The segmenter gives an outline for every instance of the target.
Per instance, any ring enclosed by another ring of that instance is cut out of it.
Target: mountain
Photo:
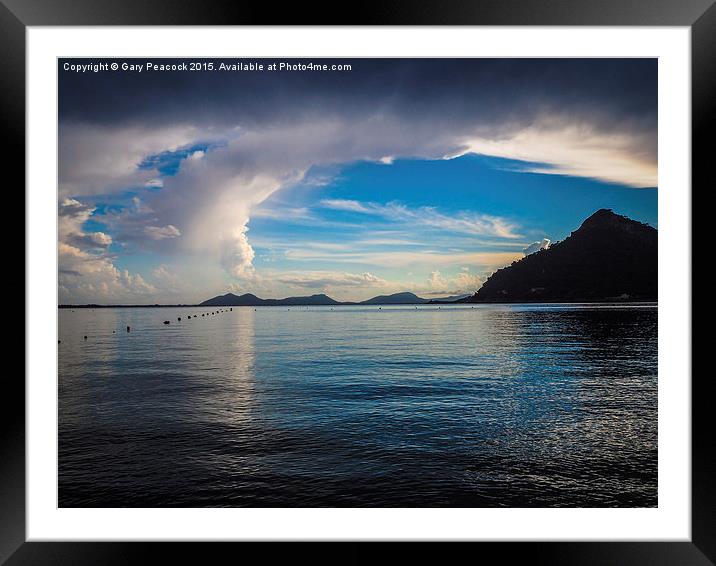
[[[564,240],[515,262],[493,273],[475,294],[462,302],[485,303],[548,302],[594,302],[619,300],[640,301],[656,301],[658,280],[657,263],[657,229],[617,214],[608,209],[600,209],[584,221],[580,227]]]
[[[318,294],[301,297],[291,297],[280,299],[262,299],[252,294],[248,293],[238,296],[232,293],[217,296],[202,302],[197,306],[309,306],[332,305],[384,305],[407,304],[423,304],[431,301],[421,298],[412,293],[404,292],[390,295],[384,295],[375,297],[359,303],[351,302],[339,302],[324,294]],[[444,302],[454,298],[449,297],[439,300]]]
[[[324,305],[335,305],[342,304],[324,294],[319,294],[303,297],[292,297],[281,299],[262,299],[252,294],[248,293],[238,296],[232,293],[227,294],[211,298],[199,304],[199,306],[273,306]]]
[[[283,299],[265,299],[266,304],[286,305],[290,306],[299,305],[309,306],[318,305],[339,305],[341,303],[331,298],[324,294],[313,294],[315,295],[300,297],[291,297]]]
[[[429,302],[429,300],[421,298],[410,292],[403,292],[389,295],[385,295],[377,296],[359,303],[357,304],[366,305],[384,305],[407,304],[423,304]]]
[[[227,294],[211,298],[199,304],[199,306],[259,306],[264,304],[264,300],[259,298],[252,294],[248,293],[238,296],[232,293],[227,293]]]
[[[444,297],[434,298],[427,301],[427,303],[431,304],[442,303],[454,303],[459,302],[472,296],[469,294],[462,294],[460,295],[450,296]]]

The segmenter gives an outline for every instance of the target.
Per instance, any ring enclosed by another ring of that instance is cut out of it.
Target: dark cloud
[[[65,59],[59,62],[59,111],[61,120],[109,124],[176,124],[225,125],[227,121],[246,127],[300,121],[309,116],[338,114],[345,119],[347,114],[389,114],[401,118],[427,119],[460,125],[467,119],[480,118],[484,123],[517,121],[522,122],[545,112],[579,115],[589,114],[604,125],[617,124],[626,120],[645,127],[655,127],[657,107],[657,59],[312,59],[313,62],[349,63],[353,70],[344,72],[277,71],[191,72],[134,72],[130,71],[79,73],[62,70]],[[114,60],[72,59],[73,63],[110,62]],[[279,59],[260,60],[265,66]],[[217,68],[222,59],[210,60]]]

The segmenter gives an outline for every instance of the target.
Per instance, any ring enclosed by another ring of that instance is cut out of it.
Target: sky
[[[493,271],[566,237],[597,209],[606,208],[657,227],[657,61],[653,59],[402,59],[302,60],[351,67],[345,70],[268,70],[277,60],[261,60],[264,71],[219,70],[220,63],[237,63],[233,59],[202,60],[214,69],[199,71],[106,70],[78,72],[65,67],[111,60],[59,60],[58,289],[60,303],[140,304],[193,303],[228,292],[271,298],[325,293],[338,300],[357,300],[405,290],[428,298],[473,293]],[[149,60],[157,64],[183,60]]]

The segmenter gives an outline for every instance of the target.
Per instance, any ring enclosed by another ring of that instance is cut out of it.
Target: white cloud
[[[233,235],[226,238],[222,243],[221,256],[221,262],[227,272],[238,279],[249,279],[255,276],[255,271],[253,265],[253,261],[255,253],[247,238],[246,233],[249,229],[245,226],[239,226],[235,230]]]
[[[508,220],[500,217],[470,212],[461,212],[452,216],[441,213],[434,207],[428,207],[410,208],[400,203],[392,202],[385,204],[336,199],[323,199],[320,204],[326,208],[379,216],[393,222],[408,223],[418,226],[434,228],[453,232],[503,238],[515,238],[520,236],[514,232],[518,227]]]
[[[178,279],[177,275],[172,272],[166,265],[161,264],[152,271],[153,276],[156,280],[160,281],[172,283],[177,283]]]
[[[448,285],[448,281],[443,277],[439,271],[432,271],[428,279],[428,283],[429,287],[433,290],[440,289],[445,289]]]
[[[534,242],[524,248],[523,252],[525,256],[527,256],[538,251],[549,248],[552,240],[545,238],[540,241]]]
[[[440,295],[454,295],[474,293],[482,284],[482,278],[478,276],[469,273],[469,268],[463,268],[453,277],[445,276],[439,271],[434,271],[430,273],[427,283],[427,287],[423,292],[426,294],[435,296]]]
[[[146,236],[153,240],[159,240],[179,237],[181,234],[180,230],[172,225],[171,224],[164,226],[147,226],[143,229]]]
[[[72,122],[61,124],[59,130],[58,168],[59,192],[62,196],[78,196],[109,193],[124,190],[129,186],[156,183],[157,171],[140,169],[139,165],[150,155],[173,150],[192,141],[198,133],[194,127],[188,126],[157,127],[147,126],[127,126],[121,127],[99,126]]]
[[[328,251],[297,249],[288,249],[285,255],[286,259],[295,261],[316,260],[330,261],[335,263],[367,265],[385,268],[397,268],[418,267],[426,265],[431,265],[443,268],[458,267],[466,263],[488,269],[501,267],[523,257],[522,253],[508,252],[450,252],[442,250],[427,250],[418,252],[404,251],[367,251],[332,253]]]
[[[138,274],[132,274],[128,271],[116,268],[110,259],[103,255],[95,255],[71,245],[62,242],[58,243],[58,271],[60,298],[60,302],[92,302],[100,300],[111,302],[119,302],[144,298],[156,290],[154,286],[148,283]]]
[[[83,227],[84,223],[91,217],[96,207],[85,204],[75,199],[65,198],[58,204],[58,240],[65,243],[81,248],[90,249],[107,249],[112,243],[112,237],[100,231],[94,232],[86,232]]]
[[[335,210],[356,212],[369,214],[374,212],[373,208],[365,205],[358,201],[345,199],[323,199],[320,204],[325,207]]]
[[[91,217],[95,207],[70,198],[63,198],[58,207],[58,274],[60,302],[128,301],[145,298],[156,290],[154,286],[146,282],[140,274],[132,274],[128,271],[117,269],[107,251],[112,242],[112,237],[102,232],[86,232],[82,226]]]
[[[252,273],[253,253],[245,230],[254,209],[281,188],[295,184],[314,166],[328,166],[363,159],[376,161],[387,155],[441,156],[455,147],[443,139],[435,139],[428,129],[419,136],[422,125],[416,124],[409,133],[395,118],[375,117],[348,122],[342,119],[293,123],[259,130],[242,129],[223,145],[208,152],[199,159],[186,159],[175,177],[164,178],[162,190],[145,194],[143,198],[154,213],[138,218],[139,210],[116,217],[118,223],[126,223],[130,229],[124,231],[126,237],[136,238],[137,228],[151,238],[173,234],[156,229],[172,225],[182,235],[181,244],[186,251],[211,252],[230,275],[242,278]],[[212,131],[181,127],[146,130],[119,127],[114,129],[84,125],[63,124],[63,149],[60,182],[62,194],[89,194],[110,192],[133,183],[150,183],[157,178],[157,171],[140,171],[136,167],[148,156],[218,134]],[[105,167],[101,165],[104,159],[112,162]]]
[[[588,124],[568,123],[557,120],[551,122],[543,121],[496,138],[476,137],[466,141],[464,150],[456,155],[471,152],[512,159],[546,164],[527,167],[519,170],[527,172],[585,177],[635,187],[654,187],[658,185],[658,174],[655,152],[643,150],[651,141],[629,133],[603,132]]]
[[[473,293],[482,286],[483,280],[480,276],[471,274],[465,271],[462,271],[457,274],[454,280],[458,293]]]
[[[277,279],[279,282],[289,286],[313,289],[320,289],[328,291],[332,288],[341,287],[356,287],[363,288],[368,287],[383,286],[387,284],[385,280],[369,272],[360,273],[356,274],[344,272],[322,271],[314,272],[281,274]]]

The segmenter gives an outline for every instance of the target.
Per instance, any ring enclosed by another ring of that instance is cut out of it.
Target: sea
[[[58,310],[58,506],[62,507],[657,507],[657,306],[653,304],[539,305],[441,305],[294,307],[63,308]]]

